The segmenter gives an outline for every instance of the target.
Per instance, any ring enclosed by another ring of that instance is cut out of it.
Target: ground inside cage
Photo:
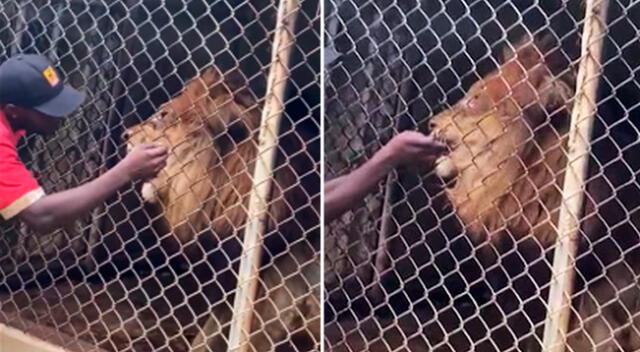
[[[327,351],[336,352],[381,352],[385,351],[404,352],[412,351],[447,352],[476,351],[481,352],[520,351],[527,340],[518,340],[511,329],[513,322],[525,317],[518,314],[506,316],[496,304],[485,304],[476,309],[471,303],[457,305],[433,306],[402,312],[394,316],[378,316],[372,315],[361,319],[353,316],[336,319],[325,326],[325,345]],[[523,331],[518,331],[524,335],[528,335]]]
[[[141,280],[134,277],[119,278],[108,283],[95,283],[70,281],[57,283],[44,288],[35,287],[17,292],[0,292],[0,302],[2,323],[21,329],[33,326],[38,322],[38,326],[48,328],[50,332],[39,329],[35,333],[39,337],[55,344],[59,344],[73,351],[96,351],[96,347],[106,351],[189,351],[189,343],[197,333],[195,313],[188,305],[170,304],[185,300],[183,293],[178,287],[168,288],[175,279],[170,275],[161,275],[155,280]],[[61,336],[69,336],[69,340],[61,341]]]
[[[71,351],[122,351],[133,352],[162,351],[226,351],[237,282],[237,261],[225,260],[223,254],[215,252],[211,259],[192,263],[187,267],[181,265],[142,260],[131,265],[133,270],[98,270],[92,275],[79,273],[77,268],[38,270],[13,270],[22,274],[9,277],[0,291],[0,322],[22,330],[30,326],[43,327],[52,332],[41,336],[41,329],[36,329],[38,336],[52,343],[63,346]],[[319,306],[320,286],[320,266],[318,248],[305,241],[299,241],[289,246],[286,252],[269,259],[269,264],[262,267],[255,301],[250,344],[261,351],[315,351],[319,341],[320,319]]]

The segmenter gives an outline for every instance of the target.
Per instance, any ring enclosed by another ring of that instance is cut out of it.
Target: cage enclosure
[[[51,58],[67,83],[87,93],[85,104],[49,138],[30,136],[19,145],[19,155],[48,194],[65,190],[99,176],[122,159],[133,140],[133,131],[142,130],[151,143],[169,143],[171,175],[162,186],[175,188],[175,182],[187,183],[182,193],[150,202],[141,182],[124,188],[77,223],[49,234],[34,234],[18,221],[3,222],[0,227],[0,322],[27,331],[37,328],[41,337],[71,350],[150,351],[226,350],[248,206],[246,201],[251,190],[262,110],[267,89],[266,79],[272,64],[273,37],[277,29],[277,1],[98,1],[70,0],[66,1],[0,1],[0,61],[18,53],[39,53]],[[269,199],[258,290],[250,340],[257,350],[313,350],[318,343],[319,317],[319,112],[319,3],[304,0],[297,5],[294,30],[296,39],[290,51],[284,108],[278,138],[273,190]],[[194,203],[180,224],[171,223],[172,202],[183,204],[190,196]],[[189,179],[202,154],[221,158],[197,179]],[[200,86],[205,100],[191,99],[190,92]],[[187,116],[201,118],[198,128],[187,124]],[[168,141],[169,134],[184,131],[184,139]],[[229,123],[220,130],[212,129],[217,120]],[[197,184],[207,186],[207,194],[197,194]],[[178,104],[188,100],[188,106],[178,115]],[[170,121],[166,113],[169,108],[176,117]],[[196,218],[197,209],[210,212]],[[182,158],[180,152],[187,149],[190,157]],[[214,109],[209,100],[223,103]],[[167,125],[156,127],[160,117]],[[233,194],[232,201],[220,195]]]
[[[569,143],[569,123],[579,87],[575,80],[581,62],[590,56],[581,53],[586,7],[581,1],[441,1],[393,2],[375,1],[328,1],[326,5],[325,48],[326,52],[325,141],[327,179],[350,172],[402,130],[417,130],[431,135],[448,144],[448,154],[436,168],[420,165],[395,171],[361,206],[327,227],[325,253],[325,344],[330,351],[541,351],[559,216],[568,154],[573,148]],[[593,135],[571,135],[589,142],[589,169],[584,185],[577,185],[584,193],[576,266],[575,288],[570,298],[572,312],[566,351],[617,351],[637,349],[637,284],[636,280],[638,173],[637,67],[639,7],[631,1],[606,1],[607,17],[604,34],[596,37],[604,42],[598,74],[585,78],[600,84],[590,110],[596,112]]]

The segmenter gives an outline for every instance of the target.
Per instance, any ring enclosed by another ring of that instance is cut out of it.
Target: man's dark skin
[[[46,195],[19,213],[17,217],[37,232],[44,233],[54,230],[71,222],[81,217],[104,201],[122,187],[134,180],[143,180],[155,177],[162,168],[166,167],[167,149],[160,147],[143,145],[135,148],[120,162],[114,167],[99,177],[78,187],[57,193]],[[24,130],[28,133],[35,133],[44,135],[51,134],[57,129],[62,119],[48,116],[38,111],[9,104],[0,104],[0,108],[6,115],[13,131]]]
[[[427,165],[432,165],[439,156],[446,151],[446,146],[430,137],[416,131],[405,131],[394,137],[369,160],[357,169],[346,175],[325,182],[324,189],[324,203],[325,207],[324,218],[324,223],[328,224],[356,205],[377,187],[379,182],[390,172],[396,168],[404,166]]]

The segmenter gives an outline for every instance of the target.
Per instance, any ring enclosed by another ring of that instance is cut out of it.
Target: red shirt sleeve
[[[19,160],[16,148],[10,139],[0,133],[0,215],[5,219],[10,219],[44,196],[44,192],[23,163]]]

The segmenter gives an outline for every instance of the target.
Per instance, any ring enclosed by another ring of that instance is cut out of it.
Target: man
[[[123,186],[134,180],[152,178],[166,165],[167,149],[153,146],[141,146],[131,151],[121,162],[98,178],[73,189],[57,193],[46,195],[18,157],[16,146],[20,138],[26,133],[51,134],[56,130],[63,117],[70,114],[82,104],[85,95],[62,83],[56,71],[45,57],[37,55],[19,55],[8,60],[0,66],[0,216],[6,220],[14,218],[19,219],[38,232],[48,232],[76,220],[101,203]]]
[[[395,168],[402,166],[431,165],[439,155],[446,151],[446,147],[441,143],[434,141],[432,137],[413,131],[406,131],[394,137],[367,162],[351,173],[326,182],[324,203],[325,207],[324,220],[326,225],[348,210],[352,208],[368,194],[375,189],[379,181]]]

